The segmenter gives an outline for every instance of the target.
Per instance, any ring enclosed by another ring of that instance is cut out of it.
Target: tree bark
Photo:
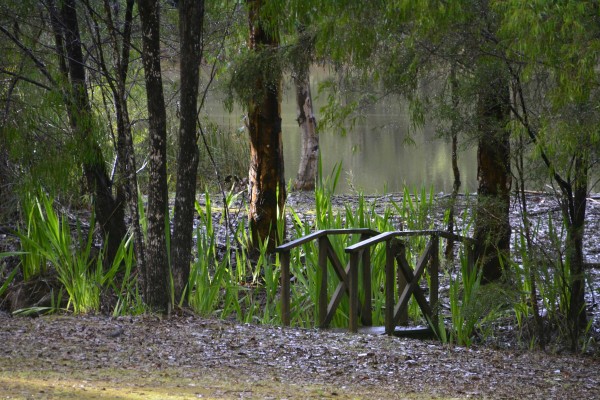
[[[249,102],[248,111],[248,128],[250,139],[250,155],[249,182],[250,190],[249,223],[252,242],[252,246],[256,249],[268,239],[268,249],[272,251],[278,242],[277,231],[278,210],[283,210],[286,196],[285,189],[283,150],[281,124],[281,117],[280,78],[268,82],[258,76],[256,84],[256,96]],[[262,0],[249,0],[249,19],[250,29],[249,46],[251,50],[258,52],[265,50],[272,50],[278,46],[278,42],[274,34],[263,29],[259,21],[259,14]]]
[[[476,249],[476,256],[482,271],[482,282],[490,282],[502,278],[502,266],[508,261],[511,230],[509,216],[511,178],[510,159],[510,131],[506,128],[510,115],[509,103],[510,99],[508,82],[500,68],[495,68],[489,63],[482,63],[479,73],[481,77],[477,108],[478,129],[479,133],[477,158],[478,164],[478,200],[476,208],[474,237],[477,242]]]
[[[159,0],[138,0],[138,6],[142,27],[142,35],[143,49],[142,58],[144,67],[149,123],[150,148],[148,202],[147,220],[148,218],[146,257],[146,267],[143,275],[145,303],[158,312],[168,312],[170,304],[170,274],[167,255],[166,232],[168,225],[168,194],[166,164],[166,114],[162,82],[160,61],[159,20]]]
[[[563,195],[563,216],[567,223],[566,256],[567,264],[570,270],[570,295],[568,311],[568,318],[571,324],[572,334],[572,349],[576,350],[578,346],[578,339],[580,334],[585,328],[587,324],[587,317],[585,307],[585,277],[583,248],[587,199],[587,186],[588,180],[587,161],[583,155],[575,156],[574,165],[574,181],[572,185],[572,194],[567,197]]]
[[[456,205],[456,201],[461,184],[460,171],[458,165],[458,134],[457,123],[454,118],[451,122],[451,162],[453,174],[453,187],[450,200],[447,230],[450,234],[454,233],[454,216]],[[454,63],[451,68],[450,76],[451,96],[452,106],[454,110],[458,110],[459,102],[458,87],[458,83],[456,75],[456,66]],[[454,240],[448,238],[445,251],[445,256],[447,260],[452,260],[454,255]]]
[[[294,79],[296,90],[297,116],[297,120],[301,133],[301,155],[299,167],[296,179],[294,183],[294,188],[298,190],[314,190],[315,184],[317,173],[317,166],[319,146],[319,139],[317,133],[316,118],[313,111],[311,91],[310,90],[310,82],[308,70],[308,65],[305,70],[299,71]]]
[[[175,205],[173,234],[171,245],[172,267],[175,299],[180,300],[184,293],[185,287],[189,279],[190,265],[192,261],[192,243],[194,207],[199,151],[197,143],[197,104],[199,80],[199,71],[202,55],[202,33],[204,14],[204,0],[180,0],[179,5],[180,43],[180,73],[181,85],[179,147]]]
[[[70,87],[70,92],[67,98],[67,107],[71,126],[82,143],[82,164],[88,189],[94,198],[94,206],[96,217],[106,242],[105,266],[110,266],[120,244],[126,233],[123,204],[119,202],[113,197],[112,188],[112,183],[108,175],[102,152],[94,137],[94,121],[86,85],[86,75],[75,4],[74,0],[64,0],[61,11],[62,27],[64,34],[64,44],[60,42],[60,34],[56,31],[57,46],[60,50],[64,45],[68,67],[68,72]]]
[[[115,24],[111,6],[108,0],[104,0],[104,7],[107,17],[106,19],[112,43],[114,62],[116,73],[108,79],[114,100],[117,125],[117,145],[118,173],[121,178],[119,186],[120,197],[124,197],[131,219],[131,228],[133,233],[134,249],[138,271],[142,271],[145,267],[145,249],[142,231],[139,218],[138,197],[137,165],[135,157],[134,147],[127,101],[128,96],[127,87],[127,80],[129,65],[134,0],[127,0],[123,26],[122,38]],[[105,73],[109,76],[108,68],[102,63]]]

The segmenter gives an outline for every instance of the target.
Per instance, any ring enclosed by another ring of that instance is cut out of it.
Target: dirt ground
[[[600,398],[600,357],[546,354],[541,352],[499,351],[483,348],[450,347],[431,341],[339,332],[236,324],[231,322],[190,316],[163,318],[156,316],[113,318],[98,316],[54,316],[35,318],[15,317],[0,313],[0,398],[71,398],[76,399],[115,398],[130,399],[145,398],[168,399],[199,398],[222,399],[256,398],[265,399],[389,399],[396,398],[421,399],[434,398],[589,399]]]

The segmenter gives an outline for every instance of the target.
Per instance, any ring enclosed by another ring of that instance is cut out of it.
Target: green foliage
[[[539,0],[525,3],[517,1],[496,1],[492,3],[502,17],[502,25],[500,31],[508,46],[510,56],[526,60],[524,78],[532,77],[536,73],[540,60],[545,68],[551,68],[556,74],[555,78],[558,85],[550,93],[557,103],[586,101],[596,85],[596,62],[600,44],[597,33],[599,28],[596,21],[597,3],[589,1],[572,1],[550,2]]]
[[[246,51],[240,54],[236,59],[232,60],[232,64],[229,70],[230,74],[227,87],[227,94],[225,105],[230,112],[233,108],[234,102],[238,102],[242,107],[247,107],[250,102],[259,103],[273,87],[279,88],[284,67],[282,58],[277,48],[262,48],[255,51]]]
[[[218,250],[212,217],[212,202],[210,196],[207,192],[205,198],[206,203],[204,209],[196,202],[196,210],[200,217],[201,223],[196,230],[198,257],[192,265],[188,285],[189,303],[194,310],[202,315],[215,315],[225,318],[233,314],[239,320],[245,322],[275,322],[280,321],[276,311],[275,296],[278,292],[279,284],[279,273],[275,263],[271,262],[271,258],[267,253],[267,243],[262,243],[259,247],[259,252],[257,261],[251,260],[245,248],[235,249],[231,248],[231,242],[244,242],[242,228],[235,232],[237,238],[227,243],[222,253]]]
[[[215,239],[216,238],[212,222],[212,209],[210,196],[206,194],[206,207],[204,211],[196,201],[195,206],[203,225],[202,227],[199,225],[196,231],[197,247],[197,252],[198,256],[192,265],[189,278],[188,287],[189,304],[195,311],[203,315],[207,315],[213,312],[217,307],[219,303],[219,295],[223,287],[228,287],[226,279],[229,272],[227,265],[227,259],[221,262],[215,259],[217,255]],[[214,272],[212,278],[209,274],[213,268]]]
[[[482,285],[481,280],[482,274],[481,269],[473,269],[469,267],[465,251],[460,251],[460,270],[456,275],[448,273],[449,283],[450,328],[446,328],[440,318],[440,328],[437,335],[444,343],[448,343],[466,346],[471,346],[476,338],[480,342],[484,342],[494,334],[494,326],[505,314],[505,310],[509,304],[514,304],[514,299],[511,298],[510,291],[505,286],[497,283]]]
[[[53,199],[40,191],[37,196],[31,197],[29,202],[24,204],[24,212],[28,217],[28,227],[18,233],[23,251],[21,261],[22,272],[26,280],[47,275],[50,267],[55,270],[58,278],[68,297],[66,309],[80,314],[99,310],[101,292],[103,288],[111,288],[118,296],[118,304],[114,311],[115,314],[128,313],[142,309],[139,296],[131,296],[135,285],[132,275],[133,257],[133,249],[129,239],[122,242],[116,254],[112,265],[105,269],[103,263],[104,250],[100,250],[99,254],[94,254],[94,246],[93,229],[89,229],[88,234],[84,236],[80,222],[76,222],[76,231],[72,232],[70,222],[66,216],[57,214],[53,208]],[[59,298],[48,311],[57,311],[61,303]],[[117,281],[123,282],[118,286]],[[94,225],[93,218],[90,225]],[[118,275],[123,271],[123,276]],[[21,312],[33,312],[30,310]]]
[[[42,206],[37,197],[29,194],[22,199],[22,210],[25,215],[26,225],[20,234],[21,238],[21,267],[25,282],[26,281],[47,273],[47,265],[48,261],[44,252],[38,252],[39,244],[46,243],[47,226],[46,217],[41,208]]]
[[[514,63],[513,74],[524,92],[524,98],[516,104],[520,115],[519,122],[538,137],[531,151],[538,162],[543,151],[550,162],[546,176],[553,178],[555,173],[565,176],[570,174],[572,156],[577,155],[592,165],[598,160],[600,146],[599,127],[600,117],[596,107],[598,99],[597,60],[600,53],[599,27],[596,20],[597,6],[596,2],[571,0],[556,2],[539,1],[525,2],[516,1],[495,1],[491,3],[501,19],[499,35],[505,48],[505,56],[510,63]]]
[[[475,311],[477,304],[480,300],[478,297],[480,288],[481,277],[481,273],[474,270],[470,270],[463,256],[461,260],[461,280],[451,277],[449,295],[452,326],[451,330],[450,341],[456,340],[456,344],[470,346],[475,327],[480,317]]]
[[[20,193],[34,192],[36,187],[41,186],[56,193],[64,192],[72,194],[80,183],[79,179],[80,173],[77,160],[79,146],[77,142],[65,128],[66,119],[64,107],[55,93],[41,93],[36,89],[26,92],[18,92],[18,97],[15,101],[28,103],[29,107],[20,108],[16,114],[10,117],[2,128],[5,138],[10,160],[16,165],[20,166],[20,173],[16,176],[15,189]]]

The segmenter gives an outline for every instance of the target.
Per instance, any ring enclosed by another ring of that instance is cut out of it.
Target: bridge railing
[[[380,233],[366,228],[355,228],[353,229],[336,229],[320,230],[277,247],[276,251],[280,254],[281,272],[281,308],[283,325],[289,326],[291,321],[290,300],[290,254],[292,249],[315,240],[318,240],[318,266],[323,274],[319,291],[318,307],[319,313],[319,326],[324,328],[329,325],[344,294],[349,292],[348,278],[349,268],[343,266],[332,246],[329,236],[336,235],[343,235],[360,234],[361,241]],[[340,281],[330,301],[327,292],[328,278],[328,272],[327,263],[329,259]],[[370,290],[371,282],[369,273],[368,281],[364,283],[365,290]],[[370,311],[371,304],[369,295],[366,299],[364,307],[368,306]],[[370,320],[366,319],[362,322],[366,325],[370,324]]]
[[[414,296],[424,316],[434,331],[438,329],[439,301],[439,241],[440,237],[464,243],[470,269],[474,265],[473,248],[475,241],[467,237],[439,230],[417,230],[415,231],[399,231],[385,232],[354,244],[346,248],[345,252],[350,254],[350,285],[349,330],[355,332],[358,328],[357,314],[358,310],[358,290],[354,283],[357,278],[359,257],[370,253],[370,248],[385,241],[385,331],[388,335],[393,333],[397,324],[407,314],[409,298]],[[429,240],[418,260],[413,271],[406,257],[406,244],[404,239],[412,236],[429,236]],[[427,266],[429,275],[429,302],[425,297],[423,291],[419,285],[419,281]],[[395,303],[394,286],[396,282],[394,261],[398,264],[399,301]]]
[[[281,270],[281,299],[282,323],[289,326],[291,317],[290,304],[290,253],[292,249],[314,240],[318,240],[318,266],[322,273],[318,302],[319,318],[319,327],[326,328],[333,318],[336,310],[344,295],[349,295],[349,331],[357,332],[359,317],[363,326],[372,326],[371,259],[371,248],[385,241],[385,331],[389,334],[393,333],[397,324],[406,317],[410,297],[414,296],[421,310],[433,330],[438,329],[439,295],[439,239],[443,238],[464,243],[470,268],[474,265],[473,248],[475,243],[473,239],[439,230],[395,231],[380,233],[364,227],[354,229],[335,229],[318,231],[280,246],[275,250],[280,254]],[[344,268],[332,245],[329,236],[341,234],[361,234],[360,241],[344,249],[349,255],[349,264]],[[406,238],[416,236],[428,236],[429,240],[414,269],[410,265],[406,257]],[[340,281],[330,299],[327,292],[328,282],[328,260],[332,265],[335,273]],[[418,283],[427,266],[430,278],[429,299],[426,298]],[[361,305],[359,298],[359,264],[362,260],[362,288],[365,297]],[[395,264],[398,264],[398,284],[399,300],[395,302]]]

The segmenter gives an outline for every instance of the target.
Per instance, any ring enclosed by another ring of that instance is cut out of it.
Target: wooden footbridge
[[[473,255],[474,239],[439,230],[395,231],[381,233],[368,229],[341,229],[321,230],[277,247],[281,262],[281,308],[283,325],[290,325],[291,313],[290,302],[290,260],[291,250],[312,241],[318,241],[318,267],[321,271],[321,278],[318,301],[319,328],[327,328],[331,322],[340,303],[346,295],[349,299],[349,320],[348,329],[352,332],[358,332],[359,321],[363,327],[371,327],[373,322],[371,249],[380,243],[385,243],[385,281],[383,290],[385,294],[385,333],[390,335],[396,333],[398,324],[407,321],[409,299],[413,296],[433,332],[438,330],[439,300],[439,244],[440,238],[462,243],[466,251],[468,261],[471,267],[474,262]],[[360,235],[358,242],[345,248],[345,253],[349,254],[349,262],[345,267],[333,248],[330,238],[336,235]],[[413,269],[406,257],[407,239],[416,236],[428,237],[428,240]],[[328,289],[329,271],[329,262],[339,282],[333,294],[329,296]],[[419,283],[426,269],[428,269],[429,278],[428,299]],[[359,288],[363,295],[359,299]],[[398,285],[397,295],[394,287]],[[359,269],[362,276],[359,280]],[[358,288],[361,281],[362,287]]]

